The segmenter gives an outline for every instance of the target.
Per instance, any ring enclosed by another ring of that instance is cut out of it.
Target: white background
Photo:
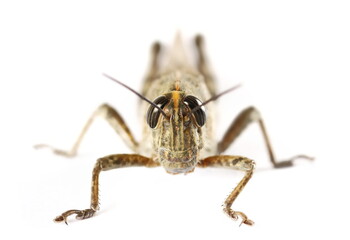
[[[314,239],[322,237],[348,240],[349,190],[349,142],[350,18],[348,1],[179,1],[77,1],[1,1],[0,6],[0,156],[1,168],[0,181],[1,231],[2,239],[26,238],[47,239],[83,239],[87,237],[100,237],[104,239]],[[31,147],[37,143],[48,143],[65,149],[71,146],[88,117],[99,104],[107,102],[114,106],[125,118],[138,139],[140,135],[136,96],[100,75],[106,72],[138,90],[148,64],[149,46],[156,39],[169,45],[179,29],[187,44],[197,32],[206,36],[206,48],[221,91],[240,82],[244,87],[218,100],[218,139],[240,109],[253,104],[262,112],[277,157],[282,160],[300,152],[317,157],[313,163],[300,161],[294,168],[276,170],[272,169],[257,125],[252,125],[226,153],[249,156],[257,162],[257,171],[232,208],[245,212],[256,223],[254,227],[242,226],[226,217],[222,212],[221,205],[229,192],[242,177],[242,172],[216,169],[197,169],[193,174],[174,176],[166,174],[163,169],[128,168],[101,173],[101,211],[93,218],[83,221],[71,220],[69,225],[52,223],[52,219],[63,211],[73,208],[85,208],[89,206],[91,172],[96,159],[107,154],[130,152],[105,122],[99,119],[88,133],[76,158],[68,159],[54,155],[47,150],[37,151]]]

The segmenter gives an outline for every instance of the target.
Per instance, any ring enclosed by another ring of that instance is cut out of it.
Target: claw
[[[56,224],[57,223],[64,221],[66,225],[68,225],[67,220],[67,218],[61,215],[59,216],[58,216],[53,220]]]
[[[243,219],[240,225],[240,227],[243,223],[249,226],[253,226],[254,225],[254,221],[253,221],[249,219],[245,219],[244,221]]]
[[[63,213],[59,216],[57,216],[54,220],[56,223],[64,221],[66,225],[67,224],[68,225],[67,221],[67,217],[71,215],[76,214],[76,219],[81,220],[89,218],[93,216],[96,211],[92,209],[86,209],[84,210],[69,210]]]
[[[234,211],[231,209],[230,208],[228,209],[225,208],[224,211],[230,218],[236,221],[240,217],[242,220],[239,226],[242,226],[240,225],[245,224],[249,226],[253,226],[254,225],[254,221],[253,221],[249,219],[248,218],[244,213],[236,211]]]
[[[254,225],[254,221],[253,221],[249,219],[248,218],[244,213],[240,212],[236,211],[238,212],[234,212],[235,215],[240,217],[242,220],[241,224],[239,225],[240,227],[243,223],[249,226],[253,226]]]

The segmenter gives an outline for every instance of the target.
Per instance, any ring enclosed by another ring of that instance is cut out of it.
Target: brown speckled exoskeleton
[[[203,40],[202,36],[196,36],[194,43],[194,48],[197,58],[195,67],[190,64],[179,37],[175,41],[174,46],[167,52],[158,42],[153,45],[151,53],[151,64],[140,94],[129,88],[133,92],[143,99],[141,103],[141,110],[144,114],[143,138],[140,142],[136,141],[121,115],[113,108],[106,104],[101,105],[89,119],[76,142],[70,151],[64,151],[42,144],[35,147],[49,147],[57,154],[68,156],[75,156],[83,137],[95,118],[99,116],[105,119],[136,154],[119,154],[109,155],[98,159],[93,170],[92,177],[91,202],[90,208],[83,210],[70,210],[63,213],[54,219],[56,222],[67,221],[68,216],[75,214],[77,219],[85,219],[93,216],[99,208],[99,178],[100,172],[124,167],[142,166],[149,167],[163,166],[168,173],[175,174],[192,172],[197,167],[224,167],[246,172],[244,177],[229,195],[223,205],[225,213],[234,220],[241,218],[244,224],[253,225],[253,221],[248,218],[243,212],[233,210],[231,206],[244,187],[252,176],[255,166],[254,161],[246,157],[231,155],[221,155],[250,123],[257,122],[263,134],[270,160],[275,168],[291,166],[296,158],[310,158],[304,155],[300,155],[284,161],[276,161],[261,115],[257,109],[250,107],[241,112],[228,128],[221,141],[217,143],[214,138],[215,118],[213,101],[227,91],[217,95],[216,85],[208,66],[207,60],[203,48]],[[163,52],[165,61],[159,61]],[[105,75],[107,77],[123,85],[117,80]]]

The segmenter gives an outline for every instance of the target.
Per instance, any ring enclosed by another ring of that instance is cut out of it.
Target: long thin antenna
[[[242,86],[240,85],[242,84],[238,84],[238,85],[232,87],[212,97],[205,101],[200,105],[199,105],[192,109],[191,113],[193,113],[198,110],[203,106],[207,104],[212,101],[214,101],[225,94],[226,94]]]
[[[135,94],[143,100],[147,102],[156,108],[161,112],[164,117],[167,117],[165,112],[157,105],[133,89],[116,79],[104,73],[103,72],[103,76],[104,76],[117,83],[121,85],[129,90]]]

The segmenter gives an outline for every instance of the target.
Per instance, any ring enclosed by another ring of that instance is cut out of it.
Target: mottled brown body
[[[231,208],[234,201],[252,176],[255,166],[254,161],[246,157],[230,155],[221,155],[251,122],[258,122],[263,134],[270,159],[274,167],[280,167],[291,166],[296,158],[310,158],[304,155],[300,155],[285,161],[276,162],[272,149],[263,121],[259,113],[254,107],[250,107],[243,111],[232,123],[221,141],[217,143],[214,137],[215,117],[215,107],[213,101],[201,106],[204,101],[217,98],[216,85],[209,68],[203,48],[203,37],[197,36],[194,42],[195,48],[196,64],[191,65],[179,37],[169,52],[162,52],[160,43],[155,43],[152,48],[151,64],[143,85],[141,93],[146,99],[151,100],[153,104],[144,101],[140,103],[141,109],[143,126],[143,136],[140,142],[136,141],[126,123],[117,111],[107,104],[101,105],[89,119],[78,139],[70,151],[64,151],[53,148],[47,145],[37,145],[37,147],[50,147],[55,153],[67,156],[75,156],[80,143],[89,127],[97,116],[103,117],[136,154],[121,154],[109,155],[98,159],[93,170],[90,208],[83,210],[69,210],[56,217],[55,222],[66,221],[68,216],[75,214],[78,219],[91,218],[99,208],[99,172],[124,167],[141,166],[150,167],[163,166],[168,173],[174,174],[191,172],[197,167],[223,167],[243,171],[245,175],[228,197],[224,203],[224,212],[231,218],[235,220],[240,217],[245,225],[253,225],[253,221],[240,211],[236,211]],[[165,56],[165,61],[159,61],[161,53]],[[113,80],[118,81],[106,75],[105,76]]]

